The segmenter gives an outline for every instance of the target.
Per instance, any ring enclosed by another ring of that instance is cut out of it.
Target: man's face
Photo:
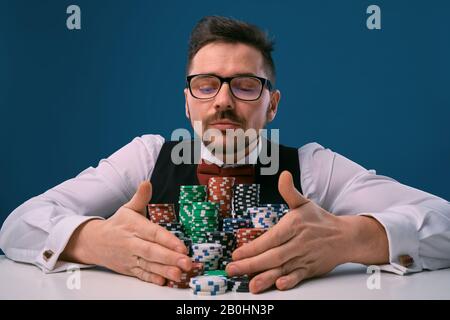
[[[274,119],[280,97],[279,91],[271,92],[265,87],[259,99],[254,101],[245,101],[235,98],[230,91],[229,84],[224,83],[216,96],[210,99],[198,99],[192,96],[188,89],[184,90],[186,101],[186,115],[193,125],[195,120],[202,122],[202,132],[195,131],[199,136],[203,137],[203,132],[208,129],[219,129],[224,135],[226,129],[254,129],[258,132],[269,122]],[[264,68],[263,57],[258,50],[250,46],[239,43],[234,44],[218,42],[213,42],[200,49],[192,60],[189,75],[200,74],[212,74],[224,77],[230,77],[242,74],[249,74],[264,78],[269,78]],[[222,139],[223,147],[227,144],[226,139]]]

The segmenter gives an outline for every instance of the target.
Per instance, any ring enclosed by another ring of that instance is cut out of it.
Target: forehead
[[[242,43],[233,43],[213,42],[201,48],[192,59],[190,70],[190,74],[211,73],[219,75],[224,77],[231,76],[238,74],[248,73],[263,77],[267,76],[264,70],[263,56],[256,48]]]

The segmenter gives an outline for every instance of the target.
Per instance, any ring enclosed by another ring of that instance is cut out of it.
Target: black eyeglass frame
[[[230,91],[235,98],[244,101],[254,101],[258,100],[261,96],[263,91],[266,86],[270,93],[273,88],[271,81],[268,79],[252,75],[240,75],[232,77],[223,77],[213,74],[193,74],[195,75],[190,75],[186,77],[186,88],[188,88],[192,96],[197,99],[204,100],[211,99],[215,97],[220,91],[222,87],[223,83],[228,83],[229,87],[230,87]],[[237,78],[252,78],[256,79],[260,81],[262,85],[261,90],[257,98],[249,100],[240,98],[236,96],[231,88],[231,81]],[[220,85],[215,95],[211,97],[205,98],[200,98],[194,95],[192,91],[191,84],[191,80],[198,76],[207,76],[214,77],[220,80]]]

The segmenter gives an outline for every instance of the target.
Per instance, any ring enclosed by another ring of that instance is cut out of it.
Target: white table
[[[45,274],[35,266],[11,261],[4,256],[0,256],[0,299],[152,299],[177,300],[220,299],[242,300],[289,299],[301,300],[310,299],[450,299],[450,269],[446,269],[401,276],[384,272],[380,274],[380,289],[367,289],[367,279],[372,275],[366,273],[367,267],[353,263],[340,266],[324,277],[306,281],[292,290],[286,291],[273,290],[257,295],[246,293],[228,293],[224,295],[209,297],[201,297],[193,295],[189,289],[175,289],[146,283],[134,278],[121,275],[100,268],[86,269],[73,273],[66,272],[51,274]],[[67,284],[76,275],[80,275],[80,289],[69,289]]]

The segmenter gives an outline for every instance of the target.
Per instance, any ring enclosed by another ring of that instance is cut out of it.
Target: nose
[[[223,83],[223,84],[216,96],[214,102],[214,108],[218,111],[222,111],[232,109],[236,108],[235,107],[235,101],[228,83]]]

